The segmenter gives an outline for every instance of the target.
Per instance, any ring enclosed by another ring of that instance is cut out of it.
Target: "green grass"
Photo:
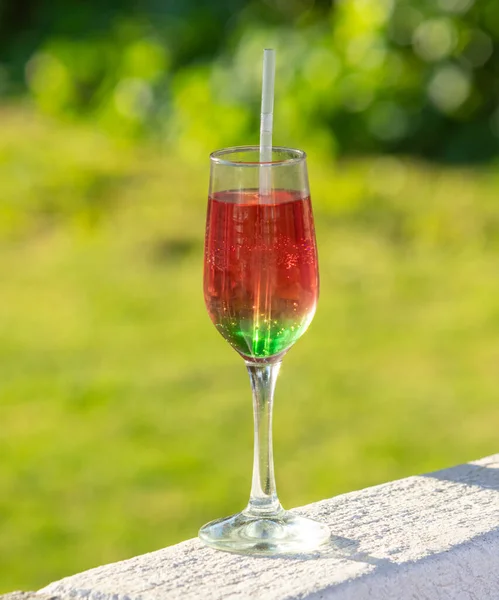
[[[35,589],[65,575],[168,545],[197,534],[197,528],[209,519],[239,510],[248,498],[252,456],[251,393],[242,361],[214,329],[204,309],[201,288],[202,253],[208,165],[182,163],[154,148],[125,146],[84,128],[45,121],[24,111],[5,109],[1,114],[0,179],[2,185],[0,263],[0,593],[17,588]],[[275,420],[276,471],[281,501],[291,507],[358,488],[476,458],[497,451],[497,366],[499,359],[499,229],[498,182],[493,172],[440,170],[407,161],[367,160],[333,165],[311,153],[310,169],[321,264],[321,300],[312,326],[285,359],[277,389]]]

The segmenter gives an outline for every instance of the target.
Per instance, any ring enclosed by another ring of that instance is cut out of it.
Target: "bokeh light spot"
[[[457,37],[454,25],[448,18],[440,18],[438,19],[432,19],[425,21],[418,26],[414,33],[413,40],[414,51],[424,60],[429,62],[441,60],[451,54],[456,45]]]
[[[49,112],[56,112],[64,108],[69,102],[73,95],[73,88],[70,74],[62,61],[51,53],[47,52],[39,52],[33,56],[27,64],[25,71],[27,84],[36,98],[41,107]]]
[[[471,89],[471,82],[469,74],[455,65],[446,65],[438,69],[430,81],[428,87],[428,95],[435,106],[441,111],[447,113],[452,112],[461,106],[469,96]]]

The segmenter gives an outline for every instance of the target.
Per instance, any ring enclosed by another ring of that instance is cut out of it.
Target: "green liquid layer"
[[[217,329],[222,335],[241,355],[253,358],[265,358],[279,354],[287,350],[298,340],[308,327],[313,316],[313,312],[302,320],[274,320],[262,319],[258,323],[252,319],[235,321],[228,319],[216,324]]]

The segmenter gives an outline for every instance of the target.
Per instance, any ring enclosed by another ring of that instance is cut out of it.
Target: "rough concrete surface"
[[[50,584],[40,592],[90,600],[144,600],[195,599],[208,600],[261,598],[268,600],[499,600],[499,454],[481,460],[426,475],[416,476],[328,499],[300,508],[296,512],[327,523],[331,531],[331,545],[319,555],[282,558],[256,558],[219,552],[205,547],[195,539],[125,561],[96,568]]]

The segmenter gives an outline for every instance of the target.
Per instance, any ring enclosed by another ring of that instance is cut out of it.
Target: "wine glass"
[[[314,315],[319,291],[318,263],[305,153],[299,150],[273,146],[271,162],[260,162],[259,146],[243,146],[220,150],[211,154],[211,170],[204,257],[204,297],[209,314],[216,328],[245,361],[250,378],[253,396],[255,441],[252,487],[248,505],[241,513],[211,522],[200,528],[199,537],[204,543],[217,549],[241,553],[270,555],[293,554],[313,551],[329,539],[330,531],[322,524],[293,514],[283,509],[277,497],[274,475],[271,426],[274,388],[283,356],[308,327]]]

